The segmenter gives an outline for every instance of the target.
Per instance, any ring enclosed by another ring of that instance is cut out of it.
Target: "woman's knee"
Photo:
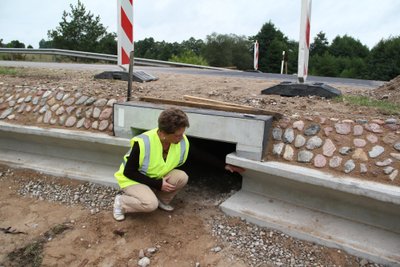
[[[188,175],[184,171],[176,169],[173,169],[169,174],[171,177],[171,183],[176,184],[174,185],[179,185],[183,186],[187,184],[188,180]]]
[[[157,209],[158,205],[158,201],[157,197],[153,196],[155,197],[148,197],[144,199],[142,199],[142,206],[145,212],[151,212]]]

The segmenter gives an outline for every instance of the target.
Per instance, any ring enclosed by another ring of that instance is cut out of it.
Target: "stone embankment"
[[[383,120],[341,120],[333,118],[328,119],[319,117],[315,118],[300,119],[292,120],[288,118],[283,119],[276,124],[272,131],[273,144],[272,149],[272,156],[268,159],[277,159],[338,173],[345,175],[368,177],[374,180],[391,184],[399,184],[400,156],[400,121],[394,118],[390,118]]]
[[[336,172],[342,175],[360,176],[386,183],[400,185],[399,177],[400,165],[400,120],[393,118],[382,120],[341,120],[333,118],[328,119],[319,117],[317,118],[285,118],[276,123],[272,131],[273,145],[268,159],[280,160],[332,172]],[[57,127],[104,132],[111,135],[113,128],[113,106],[118,100],[114,98],[108,98],[85,95],[81,93],[61,90],[52,90],[48,88],[33,88],[29,86],[16,86],[11,89],[7,87],[0,91],[0,119],[19,124],[34,125],[45,127]]]
[[[60,90],[39,89],[21,86],[16,87],[11,91],[5,90],[0,92],[0,119],[21,124],[55,127],[62,127],[105,132],[112,132],[113,126],[113,110],[112,106],[118,100],[114,99],[98,98],[94,96],[90,96],[84,95],[78,92],[68,92]]]

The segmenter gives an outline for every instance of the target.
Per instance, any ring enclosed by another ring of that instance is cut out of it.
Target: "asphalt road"
[[[134,70],[141,70],[150,73],[154,72],[171,73],[169,72],[196,75],[206,75],[245,78],[250,78],[266,80],[275,80],[297,82],[297,75],[285,75],[269,73],[249,72],[230,70],[222,71],[224,70],[212,70],[189,68],[166,67],[148,66],[135,66]],[[66,63],[44,62],[7,61],[0,61],[0,66],[17,67],[49,68],[58,69],[92,70],[105,71],[120,71],[124,69],[114,64],[88,64]],[[324,83],[332,85],[346,85],[351,86],[364,87],[373,89],[383,84],[385,81],[363,80],[359,79],[337,78],[313,76],[307,76],[307,82],[312,83]]]

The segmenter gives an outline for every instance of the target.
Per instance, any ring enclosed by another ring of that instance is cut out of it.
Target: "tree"
[[[288,64],[288,73],[297,73],[298,69],[298,58],[299,44],[297,41],[289,40],[287,46],[287,51],[286,49]]]
[[[3,39],[0,39],[0,47],[5,47],[5,44],[3,43]]]
[[[39,48],[52,48],[53,46],[52,41],[45,41],[44,39],[41,39],[40,43],[39,41]]]
[[[55,30],[48,30],[48,36],[54,48],[83,51],[94,52],[104,52],[100,50],[105,47],[110,47],[110,41],[112,41],[112,35],[107,34],[106,28],[100,23],[100,16],[95,17],[91,12],[87,12],[85,6],[78,0],[77,6],[70,5],[72,11],[68,12],[64,11],[63,13],[62,20],[59,25]],[[103,38],[107,39],[102,41]],[[100,46],[99,43],[103,43]]]
[[[181,44],[181,48],[185,51],[191,51],[198,56],[200,56],[205,46],[205,45],[204,41],[200,39],[196,39],[192,37],[187,40],[188,41],[183,41]]]
[[[385,40],[381,40],[378,44],[373,47],[370,53],[368,60],[368,70],[370,79],[387,81],[394,78],[400,74],[400,36],[396,36]]]
[[[221,67],[225,67],[232,66],[232,42],[228,35],[225,35],[214,33],[206,37],[206,44],[204,50],[204,56],[211,66]]]
[[[313,56],[310,60],[309,69],[309,73],[313,75],[319,76],[336,77],[338,76],[340,72],[339,69],[338,65],[337,58],[327,52],[324,53],[326,54],[321,55],[317,55]]]
[[[11,48],[25,48],[25,44],[20,42],[21,41],[15,40],[12,41],[6,45],[6,47]]]
[[[240,36],[232,34],[227,35],[214,33],[207,36],[206,41],[203,52],[204,57],[211,66],[224,67],[234,67],[240,69],[247,69],[251,68],[252,64],[252,48],[250,40],[244,36]]]
[[[338,36],[334,38],[330,47],[329,46],[329,51],[333,56],[340,57],[347,57],[354,58],[356,57],[365,58],[369,55],[369,50],[367,46],[363,45],[360,41],[355,39],[352,37],[345,35],[342,37]]]
[[[310,46],[310,56],[318,55],[322,56],[329,48],[329,43],[326,37],[324,32],[320,31],[314,39],[314,41]]]
[[[143,58],[155,59],[154,50],[155,52],[155,46],[156,46],[154,38],[150,37],[151,38],[145,38],[144,40],[140,40],[136,42],[135,43],[135,56]]]
[[[288,39],[280,30],[276,29],[275,25],[270,21],[264,24],[258,34],[251,39],[258,40],[259,44],[259,69],[264,72],[280,73],[282,56],[282,51],[288,51]]]
[[[117,37],[116,33],[107,33],[99,42],[96,51],[100,53],[111,54],[112,54],[116,55],[117,53],[118,46],[117,41]]]
[[[232,36],[234,43],[233,42],[232,53],[232,63],[237,69],[244,70],[248,70],[253,68],[253,50],[252,43],[249,39],[244,36],[238,36],[234,35]]]

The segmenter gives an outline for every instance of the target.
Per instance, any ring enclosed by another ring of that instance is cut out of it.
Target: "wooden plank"
[[[246,106],[237,104],[231,103],[215,100],[204,98],[192,96],[187,95],[183,95],[184,99],[189,101],[201,103],[216,104],[229,106],[238,107],[242,107],[252,109],[257,109],[255,108],[250,106]]]
[[[250,108],[221,105],[214,104],[200,103],[189,101],[185,101],[165,99],[156,98],[148,97],[140,97],[141,102],[142,101],[161,104],[167,104],[181,106],[187,106],[197,108],[209,109],[222,111],[242,113],[258,115],[267,115],[272,116],[276,119],[280,119],[282,116],[282,114],[274,112],[266,111],[266,110]]]

